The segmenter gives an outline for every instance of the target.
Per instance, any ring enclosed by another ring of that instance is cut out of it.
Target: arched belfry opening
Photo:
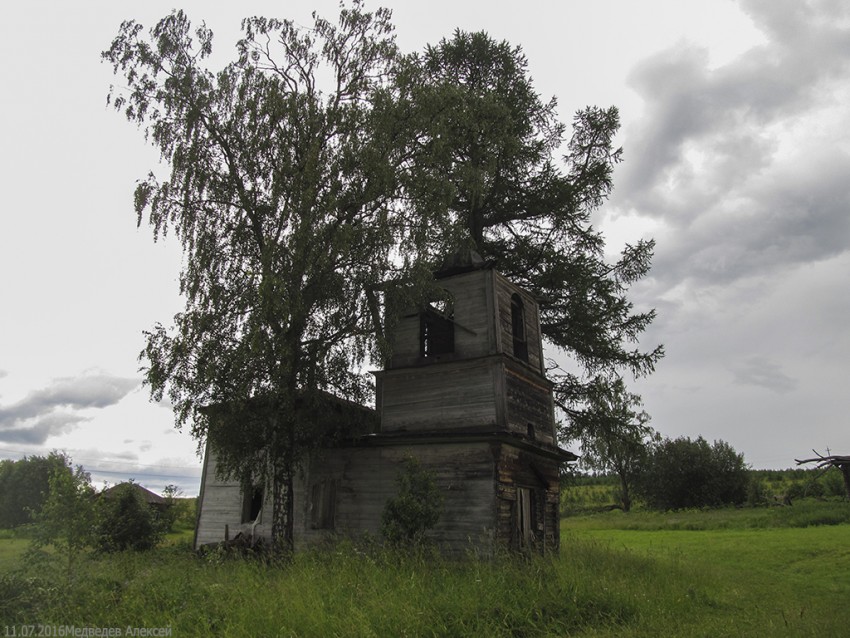
[[[428,307],[420,313],[420,356],[424,359],[433,359],[454,352],[454,323],[450,318]]]

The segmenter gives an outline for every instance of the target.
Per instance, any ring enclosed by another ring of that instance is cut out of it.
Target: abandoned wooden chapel
[[[379,535],[384,504],[397,493],[397,476],[405,458],[412,456],[433,475],[443,495],[442,514],[429,535],[446,553],[490,552],[496,549],[529,549],[556,552],[559,546],[559,466],[578,457],[557,445],[551,382],[545,378],[538,305],[533,296],[511,282],[473,252],[449,262],[435,277],[453,303],[441,313],[434,305],[400,318],[394,334],[392,356],[387,369],[376,373],[376,408],[373,412],[374,432],[346,437],[304,463],[294,483],[294,539],[296,550],[335,535]],[[218,478],[215,458],[208,450],[204,460],[195,542],[196,548],[242,534],[271,537],[271,490]]]

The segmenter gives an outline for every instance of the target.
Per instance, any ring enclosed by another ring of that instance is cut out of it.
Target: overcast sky
[[[614,197],[596,216],[614,254],[627,242],[654,236],[657,248],[651,276],[634,288],[632,298],[638,308],[656,307],[658,318],[643,340],[647,348],[663,342],[668,353],[652,377],[633,384],[661,434],[727,440],[755,468],[785,468],[812,449],[850,454],[847,383],[850,364],[850,214],[850,4],[843,0],[663,1],[529,2],[440,0],[423,3],[385,1],[393,9],[399,44],[406,51],[420,50],[459,29],[484,31],[523,47],[539,93],[558,98],[563,121],[585,105],[620,107],[624,161],[616,170]],[[188,494],[197,494],[201,461],[189,435],[175,431],[169,407],[150,404],[138,371],[143,332],[181,309],[176,283],[181,249],[173,240],[155,244],[147,227],[137,229],[131,201],[135,182],[157,165],[157,156],[136,129],[104,104],[113,73],[99,58],[125,18],[150,26],[172,9],[170,2],[28,2],[0,7],[0,141],[0,459],[61,449],[90,470],[97,485],[132,478],[156,490],[175,482]],[[217,64],[231,60],[242,16],[261,15],[295,19],[306,26],[312,8],[330,19],[338,14],[336,1],[244,2],[221,8],[202,2],[181,3],[192,20],[213,28]]]

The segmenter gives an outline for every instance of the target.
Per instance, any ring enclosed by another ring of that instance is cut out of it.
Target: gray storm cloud
[[[802,440],[835,444],[847,436],[831,424],[847,411],[839,380],[845,378],[849,349],[846,325],[850,301],[845,292],[850,257],[850,111],[850,2],[786,0],[744,1],[739,4],[765,39],[727,62],[712,66],[708,51],[689,43],[680,43],[637,63],[630,76],[631,87],[643,98],[644,113],[623,131],[626,160],[617,170],[609,223],[622,214],[652,219],[657,248],[649,277],[634,288],[636,302],[658,308],[658,317],[641,341],[664,343],[667,355],[654,375],[636,384],[658,429],[668,435],[719,437],[752,452],[756,466],[791,464]],[[772,431],[769,443],[763,436],[766,423]]]
[[[798,384],[797,380],[790,377],[783,372],[779,364],[761,357],[753,357],[734,368],[734,382],[742,384],[758,386],[780,394],[788,393],[794,390]]]
[[[42,444],[49,438],[69,431],[90,418],[77,412],[88,409],[102,409],[117,403],[139,385],[139,380],[100,374],[57,379],[48,387],[32,392],[16,403],[0,407],[0,442],[11,443]]]
[[[776,269],[835,256],[850,247],[850,179],[850,155],[834,143],[834,131],[824,130],[811,114],[840,104],[834,86],[844,86],[850,78],[850,29],[847,25],[848,7],[837,3],[745,2],[742,6],[769,40],[722,66],[711,69],[707,52],[690,44],[680,44],[639,63],[631,74],[631,84],[645,100],[645,116],[627,131],[627,151],[632,158],[618,174],[614,207],[663,220],[668,232],[654,261],[653,276],[668,284],[690,278],[707,283],[724,283],[772,268]],[[794,148],[783,148],[779,141],[791,131],[812,128]]]

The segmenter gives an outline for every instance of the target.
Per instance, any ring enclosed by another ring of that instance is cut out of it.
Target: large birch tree
[[[186,309],[174,317],[174,326],[156,325],[147,335],[141,359],[154,400],[167,396],[175,407],[178,425],[190,424],[193,436],[207,441],[223,475],[238,479],[247,474],[273,489],[272,536],[277,547],[292,551],[293,472],[317,438],[301,415],[324,391],[365,402],[370,386],[358,370],[383,347],[388,283],[404,275],[407,293],[415,291],[418,237],[424,218],[409,219],[396,206],[398,165],[403,161],[389,78],[398,56],[388,9],[366,12],[357,0],[341,10],[337,24],[315,15],[312,29],[301,29],[289,20],[246,18],[236,60],[215,72],[205,66],[212,49],[213,33],[203,25],[194,30],[183,11],[174,11],[146,34],[141,24],[126,21],[104,56],[124,82],[109,93],[112,105],[143,129],[148,140],[158,148],[169,174],[163,178],[152,174],[138,184],[134,200],[139,224],[150,223],[155,239],[174,233],[185,253],[179,280]]]

